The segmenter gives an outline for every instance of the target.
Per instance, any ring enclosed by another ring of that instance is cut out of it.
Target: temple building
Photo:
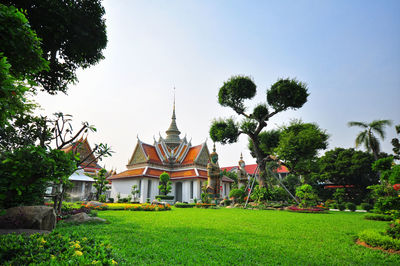
[[[86,138],[81,137],[80,139],[68,145],[61,150],[67,153],[71,152],[75,154],[79,154],[82,161],[78,166],[78,170],[73,173],[69,178],[73,185],[73,187],[67,190],[67,192],[73,201],[76,200],[88,200],[92,199],[95,189],[93,186],[94,180],[91,176],[96,175],[102,168],[98,163],[98,161],[94,155],[92,150],[86,136]]]
[[[111,197],[116,198],[119,192],[120,198],[127,197],[131,192],[132,186],[136,185],[139,189],[139,199],[142,203],[148,200],[153,201],[159,193],[159,176],[164,172],[169,173],[172,184],[172,191],[168,194],[174,196],[174,202],[192,202],[196,199],[200,201],[202,192],[201,189],[207,179],[207,165],[210,154],[206,142],[198,145],[194,146],[188,141],[186,137],[180,138],[181,133],[178,129],[176,122],[175,107],[174,103],[171,123],[166,133],[166,139],[160,135],[159,140],[154,139],[153,145],[147,144],[143,142],[138,138],[137,144],[127,165],[127,170],[107,178],[112,182]],[[229,196],[230,185],[234,181],[224,175],[221,185],[222,191],[222,196]]]

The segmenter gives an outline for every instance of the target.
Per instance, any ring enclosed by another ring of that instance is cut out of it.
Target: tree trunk
[[[266,163],[265,159],[262,154],[261,150],[259,146],[259,141],[258,137],[250,136],[250,137],[253,142],[254,154],[255,152],[257,164],[259,168],[258,182],[260,187],[268,187],[265,181],[266,173],[265,166],[266,168]]]

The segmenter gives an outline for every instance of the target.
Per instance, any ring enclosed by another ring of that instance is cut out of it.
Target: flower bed
[[[113,258],[111,246],[106,242],[101,242],[90,238],[77,236],[79,234],[63,235],[54,232],[47,235],[34,234],[29,236],[12,234],[4,235],[0,235],[0,260],[2,265],[19,265],[42,264],[45,262],[50,265],[63,265],[67,264],[76,265],[81,265],[98,264],[105,265],[118,264]]]
[[[146,204],[142,204],[138,205],[136,204],[133,206],[128,206],[124,209],[126,210],[135,211],[164,211],[171,210],[171,206],[169,204],[165,205],[157,204],[150,204],[144,203]]]
[[[322,208],[317,207],[307,208],[300,208],[296,206],[291,206],[286,209],[289,211],[295,212],[308,213],[327,213],[327,210]]]

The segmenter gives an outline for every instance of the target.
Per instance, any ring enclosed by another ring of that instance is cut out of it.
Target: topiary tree
[[[158,187],[160,191],[161,195],[166,195],[170,193],[172,189],[172,185],[171,187],[172,182],[170,181],[170,177],[168,173],[165,172],[160,175],[160,185]]]
[[[137,200],[137,196],[138,196],[140,192],[140,188],[139,190],[138,185],[134,184],[136,185],[133,185],[131,189],[131,193],[133,197],[134,202],[138,201]]]
[[[107,171],[105,169],[101,169],[96,175],[92,177],[95,181],[93,185],[96,189],[96,199],[99,200],[100,200],[100,195],[101,195],[107,191],[110,187],[106,185],[108,185],[110,183],[106,178]]]
[[[240,123],[236,123],[234,118],[222,119],[214,120],[211,125],[209,133],[212,140],[224,144],[237,142],[238,138],[241,134],[247,135],[252,142],[252,153],[256,159],[260,170],[259,180],[260,186],[265,187],[265,173],[266,155],[261,149],[259,135],[266,126],[269,119],[280,112],[290,109],[299,109],[307,100],[308,94],[307,89],[305,84],[294,79],[280,79],[275,83],[271,87],[266,93],[266,103],[257,104],[251,113],[247,113],[244,101],[253,98],[256,93],[256,86],[250,77],[246,76],[232,76],[219,90],[218,97],[218,101],[220,105],[231,108],[237,115],[244,118]]]

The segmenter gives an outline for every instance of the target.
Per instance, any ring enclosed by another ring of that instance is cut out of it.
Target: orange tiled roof
[[[185,170],[181,171],[171,172],[170,177],[171,175],[171,179],[175,178],[184,177],[195,177],[197,176],[195,170],[193,169],[188,169],[190,170]]]
[[[138,176],[142,176],[143,172],[145,168],[139,168],[135,169],[127,170],[116,175],[114,175],[108,178],[108,179],[112,180],[113,179],[125,178]]]
[[[199,170],[198,169],[199,176],[206,177],[207,177],[207,171]]]
[[[177,158],[177,161],[180,161],[182,157],[187,149],[188,146],[186,144],[181,151]]]
[[[150,161],[158,163],[162,163],[160,159],[154,146],[142,143],[142,146],[146,154],[149,158],[149,162]]]
[[[164,171],[165,173],[165,171],[157,169],[149,168],[148,169],[145,174],[150,176],[154,176],[159,177]]]
[[[191,147],[188,152],[185,158],[182,162],[182,165],[189,164],[193,164],[200,151],[201,151],[202,145],[198,145],[198,146]]]

